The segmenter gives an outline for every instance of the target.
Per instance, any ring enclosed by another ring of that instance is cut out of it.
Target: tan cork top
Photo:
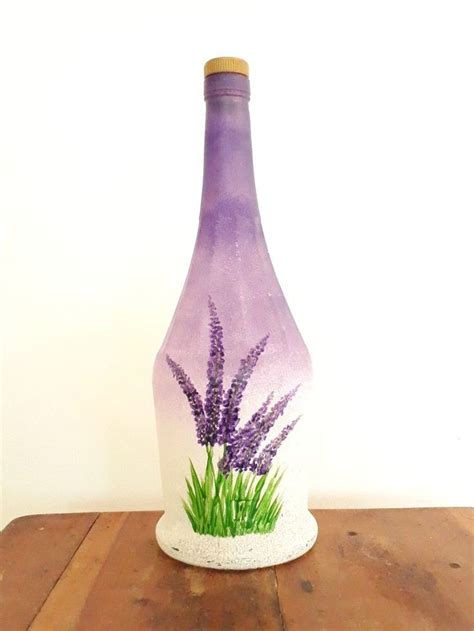
[[[224,72],[238,73],[249,77],[249,68],[248,64],[245,60],[235,57],[218,57],[208,60],[204,67],[204,75],[205,77],[209,75]]]

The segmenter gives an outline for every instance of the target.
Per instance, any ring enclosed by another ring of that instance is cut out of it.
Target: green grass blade
[[[191,460],[190,459],[190,464],[191,476],[195,494],[203,500],[204,496],[203,488],[197,474],[193,464]]]
[[[251,500],[248,515],[246,527],[249,528],[251,527],[258,504],[260,497],[261,491],[268,475],[264,474],[259,480],[255,488],[255,491]]]
[[[236,480],[232,498],[234,501],[239,499],[242,485],[243,472],[239,471]]]
[[[273,476],[270,479],[261,499],[253,516],[254,522],[260,527],[267,523],[269,511],[273,501],[279,484],[283,475],[277,470]]]
[[[190,501],[191,506],[196,504],[196,497],[192,487],[188,479],[186,477],[185,480],[188,492],[188,496]]]
[[[203,534],[224,537],[257,533],[265,533],[273,531],[282,509],[282,502],[277,492],[283,473],[278,469],[263,475],[257,475],[249,471],[236,473],[232,471],[225,475],[213,464],[213,448],[208,446],[206,450],[207,456],[206,465],[201,479],[190,460],[190,478],[185,478],[188,500],[183,502],[183,507],[194,531]]]
[[[196,533],[198,530],[198,528],[196,520],[191,509],[184,499],[183,501],[182,499],[182,503],[185,511],[187,515],[193,529]]]
[[[204,498],[205,500],[204,492],[194,467],[193,463],[190,461],[191,478],[192,482],[193,489],[195,497],[196,515],[198,522],[197,526],[198,526],[200,532],[202,532],[205,525],[205,511]]]
[[[204,519],[206,532],[212,534],[211,522],[212,522],[213,493],[214,483],[214,473],[212,457],[212,448],[209,448],[207,462],[205,472],[203,489],[204,495]]]

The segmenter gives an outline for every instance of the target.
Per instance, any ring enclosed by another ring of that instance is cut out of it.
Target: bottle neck
[[[235,73],[216,73],[205,78],[206,117],[204,171],[199,236],[213,236],[217,239],[225,238],[238,239],[247,236],[251,237],[261,232],[253,168],[249,105],[250,92],[248,78],[243,75]]]

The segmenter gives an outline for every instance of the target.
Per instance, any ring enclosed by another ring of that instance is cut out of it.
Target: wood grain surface
[[[474,512],[470,509],[376,509],[370,510],[314,510],[320,529],[316,546],[303,557],[287,564],[255,571],[226,572],[186,566],[166,556],[156,545],[153,529],[160,514],[152,512],[50,515],[24,517],[9,524],[1,535],[0,589],[1,597],[0,630],[5,631],[132,630],[199,631],[274,631],[352,631],[466,631],[474,629],[473,593],[473,536]]]
[[[276,568],[281,609],[286,629],[293,631],[304,629],[411,631],[439,630],[461,631],[473,629],[472,537],[473,513],[462,509],[401,509],[397,510],[351,510],[323,511],[319,513],[320,541],[325,543],[309,554],[287,565]]]
[[[99,514],[38,515],[18,518],[9,524],[2,533],[0,540],[0,631],[14,631],[27,628],[46,600],[96,520]]]

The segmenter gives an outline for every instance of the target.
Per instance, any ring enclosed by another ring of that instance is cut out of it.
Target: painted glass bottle
[[[198,233],[188,275],[169,330],[154,363],[153,383],[165,511],[157,526],[157,541],[166,554],[190,564],[223,569],[245,569],[282,563],[306,552],[316,540],[317,526],[307,507],[307,481],[305,475],[305,435],[311,419],[307,404],[311,377],[310,357],[284,298],[269,257],[260,220],[254,180],[250,129],[248,65],[241,59],[225,57],[210,60],[205,67],[206,126],[203,189]]]

